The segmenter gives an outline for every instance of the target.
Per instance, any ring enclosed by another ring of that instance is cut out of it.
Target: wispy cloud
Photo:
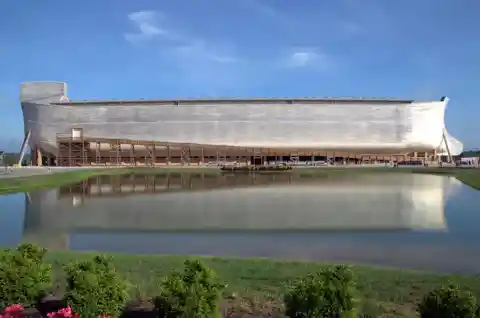
[[[150,43],[149,49],[158,50],[157,56],[167,68],[173,71],[176,75],[181,77],[181,82],[186,85],[201,87],[206,91],[214,92],[219,88],[223,89],[237,81],[239,71],[237,63],[244,61],[236,55],[234,45],[221,43],[210,39],[206,39],[200,35],[190,32],[184,28],[176,28],[168,22],[168,18],[164,13],[153,11],[140,11],[128,14],[128,18],[134,25],[137,32],[125,34],[125,39],[134,45]]]
[[[159,39],[163,51],[167,52],[173,52],[181,58],[185,59],[204,60],[211,62],[222,63],[233,63],[240,60],[233,55],[226,54],[225,50],[216,50],[220,45],[206,40],[194,35],[189,35],[186,31],[181,32],[165,26],[165,16],[159,12],[153,11],[139,11],[128,14],[128,17],[138,30],[138,33],[125,33],[125,39],[134,44],[140,41]]]
[[[198,60],[202,60],[210,62],[220,63],[225,64],[238,62],[239,58],[231,54],[223,53],[221,49],[216,50],[211,48],[205,41],[200,40],[196,40],[191,42],[187,44],[177,46],[173,48],[173,52],[180,58],[187,60],[192,58],[198,62]]]
[[[288,64],[293,67],[303,67],[313,63],[317,58],[317,54],[313,52],[302,51],[298,51],[291,54],[288,61]]]
[[[391,24],[385,11],[382,5],[383,3],[378,1],[364,0],[346,0],[344,1],[347,17],[348,15],[348,20],[342,22],[341,27],[344,32],[348,34],[360,34],[358,33],[370,34],[373,32],[385,32],[391,28]]]
[[[133,45],[141,44],[148,44],[150,52],[157,50],[157,55],[164,68],[164,72],[171,72],[180,78],[178,82],[186,86],[212,93],[233,89],[246,88],[264,81],[268,81],[276,71],[284,72],[288,70],[300,69],[324,71],[331,67],[333,58],[317,48],[308,46],[292,49],[285,49],[285,54],[280,56],[275,53],[268,59],[239,56],[235,43],[226,43],[202,36],[183,27],[175,27],[164,13],[152,11],[140,11],[129,14],[128,18],[133,24],[137,32],[125,34],[125,39]],[[277,19],[289,19],[279,11],[258,0],[241,0],[252,5],[253,9]]]
[[[296,23],[294,18],[273,6],[269,4],[264,0],[241,0],[238,2],[246,8],[251,10],[263,16],[268,18],[273,19],[289,27],[293,27]]]
[[[241,0],[240,3],[249,8],[263,15],[269,16],[273,18],[280,19],[288,19],[288,16],[284,14],[279,10],[272,6],[267,4],[265,1],[259,0]]]
[[[290,31],[295,32],[307,32],[319,24],[317,15],[314,20],[311,16],[307,16],[292,12],[287,12],[271,4],[266,0],[239,0],[238,2],[246,8],[251,10],[255,13],[275,21],[279,24],[285,27]],[[378,19],[384,17],[383,9],[369,2],[364,5],[361,0],[346,0],[346,11],[352,16],[345,21],[345,17],[339,16],[338,17],[334,14],[330,14],[325,18],[321,18],[320,24],[328,21],[331,27],[347,35],[357,35],[363,32],[363,25],[359,20]]]
[[[285,65],[292,68],[301,68],[305,67],[318,68],[325,70],[331,66],[333,61],[331,57],[319,50],[314,48],[301,48],[293,50],[286,58]]]
[[[139,11],[128,14],[128,18],[134,25],[138,30],[136,33],[127,33],[124,35],[126,40],[130,42],[137,42],[137,41],[150,39],[156,36],[161,35],[165,36],[169,33],[167,31],[159,27],[157,23],[157,19],[159,18],[158,13],[154,11]]]

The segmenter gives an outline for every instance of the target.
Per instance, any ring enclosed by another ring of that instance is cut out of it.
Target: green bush
[[[32,260],[33,261],[39,263],[43,262],[44,257],[47,251],[46,249],[40,247],[40,246],[33,244],[22,244],[17,247],[18,254],[19,253],[26,259]]]
[[[91,260],[69,263],[65,268],[67,285],[66,298],[67,304],[71,307],[73,312],[77,313],[82,317],[97,317],[101,315],[116,317],[121,313],[128,299],[128,289],[127,282],[118,275],[111,263],[110,259],[102,256],[96,256]]]
[[[336,266],[322,270],[319,272],[297,280],[286,294],[284,298],[286,310],[286,316],[291,317],[303,317],[307,318],[328,317],[355,317],[354,308],[354,297],[355,285],[353,280],[353,276],[349,268],[344,266]]]
[[[221,292],[224,286],[220,284],[214,272],[202,264],[198,261],[191,261],[187,260],[184,264],[183,272],[174,272],[161,283],[162,290],[160,295],[155,302],[159,317],[183,317],[187,318],[194,317],[200,318],[209,317],[215,317],[219,316],[219,306],[221,298]]]
[[[477,301],[471,292],[459,290],[458,286],[452,284],[436,289],[425,295],[418,307],[418,311],[421,317],[425,318],[442,317],[469,318],[477,317]]]
[[[23,244],[18,246],[16,250],[5,250],[0,253],[0,308],[4,308],[13,304],[20,304],[26,307],[35,305],[45,293],[46,289],[50,288],[52,283],[51,267],[43,262],[43,260],[46,250],[36,245],[30,244]]]

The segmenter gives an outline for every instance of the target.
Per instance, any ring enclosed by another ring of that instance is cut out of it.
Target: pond
[[[127,253],[155,253],[184,254],[350,262],[454,272],[480,273],[480,234],[477,230],[480,219],[480,193],[462,184],[452,177],[402,173],[344,174],[325,176],[300,176],[292,174],[258,174],[214,175],[194,173],[143,176],[105,176],[92,178],[71,186],[0,197],[0,246],[14,246],[21,242],[36,242],[51,250],[104,251]]]

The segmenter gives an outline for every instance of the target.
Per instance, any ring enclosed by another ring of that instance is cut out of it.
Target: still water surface
[[[36,242],[52,250],[88,250],[130,253],[159,253],[281,258],[288,259],[341,261],[471,273],[480,273],[480,234],[477,230],[480,219],[480,193],[462,184],[454,178],[440,176],[403,174],[359,174],[324,177],[304,177],[282,174],[213,176],[193,173],[151,176],[114,176],[96,177],[72,186],[0,197],[0,246],[14,246],[21,242]]]

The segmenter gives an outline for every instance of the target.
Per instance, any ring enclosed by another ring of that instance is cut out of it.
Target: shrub
[[[450,283],[447,287],[443,286],[432,291],[426,295],[424,297],[418,307],[418,311],[421,317],[427,318],[434,317],[445,317],[468,318],[477,317],[477,303],[475,297],[470,292],[462,291],[456,286]]]
[[[0,308],[4,308],[9,305],[14,304],[20,304],[26,307],[34,305],[45,295],[45,290],[50,287],[52,282],[51,271],[51,267],[43,262],[43,260],[46,250],[36,245],[28,244],[22,244],[15,250],[4,250],[0,255],[0,291]]]
[[[191,261],[187,260],[184,264],[183,272],[174,272],[161,283],[162,290],[161,294],[156,300],[156,307],[158,311],[159,317],[215,317],[219,315],[219,307],[221,296],[221,291],[224,286],[220,284],[214,272],[198,261]]]
[[[18,253],[24,257],[25,259],[29,259],[38,263],[42,263],[47,250],[37,245],[33,244],[22,244],[17,247],[17,249]]]
[[[325,269],[317,273],[308,275],[307,277],[298,279],[293,285],[284,297],[287,317],[307,317],[311,318],[322,317],[354,317],[354,292],[355,286],[352,274],[348,267],[342,266],[337,266]]]
[[[128,298],[127,289],[127,282],[118,275],[112,265],[110,259],[100,256],[96,256],[91,260],[76,262],[67,265],[65,268],[67,284],[66,301],[73,311],[83,317],[97,317],[102,315],[106,315],[116,317],[121,313]]]

